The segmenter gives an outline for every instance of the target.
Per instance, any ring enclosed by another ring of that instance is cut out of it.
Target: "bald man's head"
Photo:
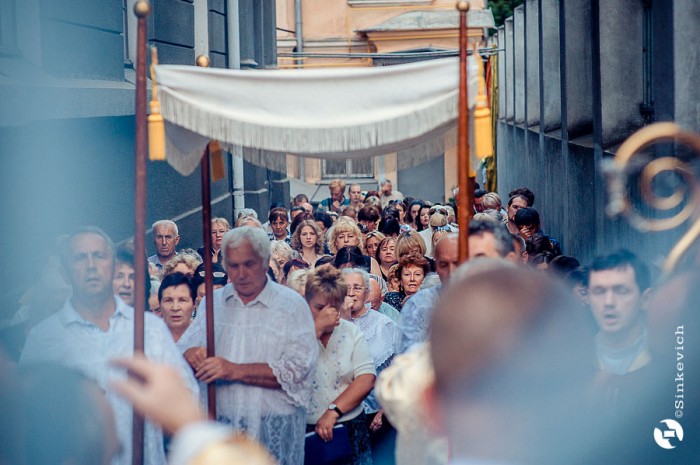
[[[583,320],[567,310],[573,308],[568,293],[557,284],[536,272],[498,261],[483,259],[483,264],[475,265],[465,273],[457,272],[436,307],[431,327],[431,357],[435,371],[435,395],[443,417],[443,424],[458,457],[462,453],[485,459],[519,461],[551,453],[550,445],[572,425],[567,420],[577,418],[576,402],[583,394],[579,391],[592,374],[594,367],[586,362],[592,358],[593,350],[585,336]]]
[[[434,254],[434,258],[437,272],[443,285],[447,284],[450,276],[459,264],[459,258],[458,254],[459,250],[458,237],[458,233],[450,233],[439,240],[435,247]]]

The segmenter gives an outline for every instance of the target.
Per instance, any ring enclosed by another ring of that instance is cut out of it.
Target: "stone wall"
[[[644,42],[644,2],[633,0],[580,2],[575,0],[529,0],[519,7],[498,31],[500,100],[497,133],[498,149],[499,192],[505,201],[510,190],[522,186],[530,187],[536,194],[535,208],[540,212],[545,230],[562,242],[564,253],[575,256],[586,264],[595,254],[625,246],[657,264],[666,254],[681,231],[642,234],[631,228],[625,220],[608,218],[605,214],[606,193],[601,171],[601,162],[614,154],[622,141],[649,121],[673,120],[700,133],[700,96],[697,84],[700,80],[700,51],[691,45],[700,32],[700,5],[692,0],[651,3],[651,70],[644,66],[644,52],[649,44]],[[640,110],[645,97],[645,84],[653,97],[651,118]]]

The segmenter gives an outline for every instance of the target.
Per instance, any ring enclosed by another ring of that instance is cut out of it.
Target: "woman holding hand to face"
[[[357,326],[340,318],[340,311],[347,293],[347,287],[342,272],[330,266],[321,266],[308,274],[305,295],[314,319],[320,349],[310,403],[307,412],[307,432],[315,431],[323,441],[333,441],[334,427],[338,424],[344,425],[348,430],[348,435],[352,450],[352,464],[372,464],[368,429],[366,425],[362,402],[373,388],[376,374],[373,359],[363,334]]]

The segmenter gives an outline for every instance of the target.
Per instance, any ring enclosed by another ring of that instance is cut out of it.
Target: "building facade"
[[[700,33],[700,3],[692,0],[660,1],[621,0],[617,1],[526,0],[498,31],[499,52],[499,118],[497,127],[499,190],[504,199],[512,188],[527,186],[537,194],[535,207],[542,213],[544,230],[561,240],[565,252],[587,262],[594,254],[624,246],[657,263],[679,236],[680,231],[641,234],[622,219],[609,219],[605,213],[607,197],[603,175],[604,161],[614,155],[622,142],[642,126],[656,121],[674,121],[687,129],[700,132],[700,86],[700,52],[693,39]],[[642,207],[642,215],[654,215]]]
[[[0,272],[6,294],[2,300],[14,309],[19,295],[36,279],[39,269],[56,247],[54,238],[87,223],[101,227],[118,242],[133,235],[135,63],[136,57],[136,19],[133,14],[133,0],[0,0],[0,151],[2,158],[0,190],[2,197],[0,251],[7,262],[18,266],[3,266]],[[244,67],[276,67],[275,0],[151,0],[152,13],[148,20],[148,43],[157,47],[161,64],[194,64],[196,55],[207,54],[213,67],[228,67],[233,28],[240,31],[240,61]],[[158,219],[172,218],[181,226],[181,247],[200,247],[202,240],[200,174],[181,177],[165,162],[148,162],[147,225]],[[246,204],[265,214],[273,201],[286,202],[290,196],[284,159],[273,170],[244,163]],[[230,160],[226,160],[229,178],[212,183],[212,214],[232,219],[233,209]],[[228,8],[238,3],[238,25],[229,24]],[[154,253],[150,235],[146,242],[150,252]]]
[[[458,49],[458,29],[459,17],[453,0],[277,0],[278,47],[278,65],[282,68],[343,67],[384,66],[421,60],[415,52],[438,52]],[[333,161],[299,158],[290,154],[287,158],[288,177],[302,181],[299,185],[317,201],[328,196],[328,189],[321,187],[336,176],[360,183],[366,189],[375,189],[380,178],[392,179],[395,188],[418,198],[435,201],[444,201],[452,197],[452,189],[457,183],[457,165],[453,131],[446,136],[398,153],[382,154],[371,159]],[[484,45],[489,29],[494,27],[493,16],[483,0],[471,1],[469,16],[469,39],[471,44]]]

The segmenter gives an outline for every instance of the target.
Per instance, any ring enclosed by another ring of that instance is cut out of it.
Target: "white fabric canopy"
[[[188,175],[197,167],[208,140],[217,139],[227,149],[237,146],[264,150],[277,153],[322,158],[352,158],[386,154],[421,143],[443,132],[455,123],[457,116],[458,84],[458,58],[449,58],[385,67],[284,70],[231,70],[169,65],[155,66],[163,117],[166,121],[166,150],[169,163],[183,175]],[[478,84],[476,58],[469,57],[469,107],[473,106]]]

